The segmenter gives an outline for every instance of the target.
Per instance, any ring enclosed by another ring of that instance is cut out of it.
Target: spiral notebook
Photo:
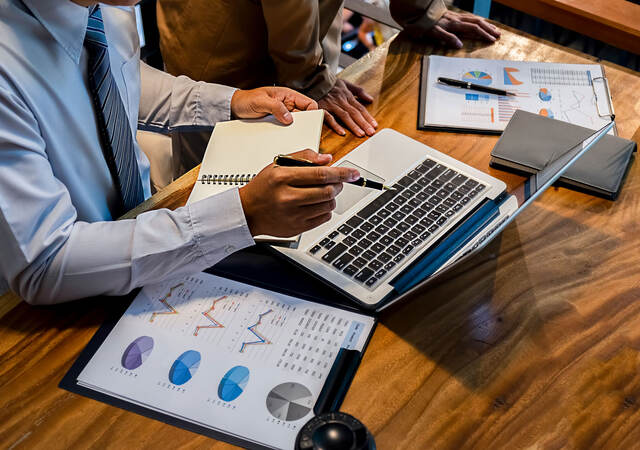
[[[276,155],[290,153],[305,149],[318,151],[322,129],[324,114],[323,110],[293,112],[293,123],[289,125],[282,125],[272,116],[254,120],[237,120],[222,122],[216,125],[207,146],[198,177],[187,203],[191,203],[235,187],[240,187],[248,182],[265,167],[271,163]],[[256,236],[255,241],[295,247],[299,237],[285,238],[266,236]]]

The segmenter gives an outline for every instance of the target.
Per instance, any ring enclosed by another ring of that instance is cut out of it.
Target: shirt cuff
[[[424,33],[432,28],[444,14],[448,9],[444,1],[445,0],[434,0],[432,4],[428,8],[425,14],[421,18],[410,24],[405,25],[404,29],[414,37],[423,37]]]
[[[238,189],[234,188],[216,195],[206,198],[191,204],[187,205],[192,223],[197,249],[210,267],[234,252],[255,244],[248,227],[240,199]]]
[[[219,122],[226,121],[231,119],[231,99],[237,88],[227,86],[218,84],[208,83],[202,82],[198,94],[199,107],[196,121],[200,124],[213,125]]]

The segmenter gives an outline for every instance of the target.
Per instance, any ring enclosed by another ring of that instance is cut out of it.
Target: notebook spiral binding
[[[197,180],[203,184],[233,185],[243,185],[248,183],[258,174],[243,174],[225,175],[207,174],[202,176]]]

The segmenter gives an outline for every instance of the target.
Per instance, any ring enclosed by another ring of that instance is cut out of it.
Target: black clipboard
[[[374,323],[361,351],[341,349],[338,353],[313,409],[315,415],[338,410],[349,388],[377,325],[377,319],[369,312],[356,308],[353,303],[329,287],[299,269],[276,258],[265,248],[259,245],[235,253],[205,272],[284,294],[373,317]],[[121,304],[99,328],[60,382],[59,387],[66,390],[161,422],[238,446],[253,449],[266,449],[271,448],[242,438],[190,422],[80,385],[77,381],[79,375],[103,343],[140,290],[136,289],[125,297]],[[261,270],[254,272],[255,266],[260,266]]]

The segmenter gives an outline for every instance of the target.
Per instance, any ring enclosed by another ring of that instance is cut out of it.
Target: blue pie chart
[[[218,395],[220,399],[227,402],[231,402],[237,398],[242,394],[248,383],[250,374],[249,369],[243,366],[235,366],[228,371],[223,377],[218,386]]]
[[[178,357],[174,362],[169,372],[169,378],[170,382],[176,385],[181,385],[189,381],[195,374],[199,366],[201,359],[200,353],[194,350],[188,350]]]

